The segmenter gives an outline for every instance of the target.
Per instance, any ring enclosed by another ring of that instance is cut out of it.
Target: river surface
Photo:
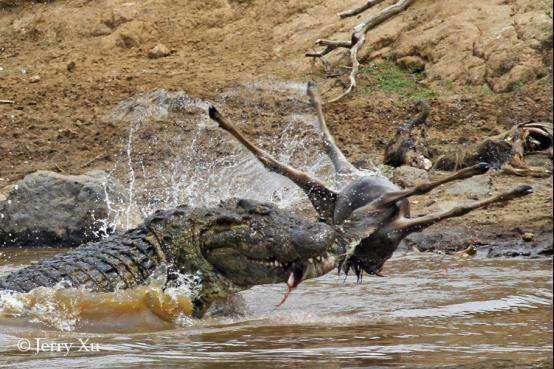
[[[239,318],[211,318],[200,321],[189,319],[166,321],[148,311],[131,297],[99,301],[97,305],[114,314],[88,315],[87,320],[52,309],[35,310],[33,314],[15,313],[6,307],[9,296],[0,301],[0,366],[12,368],[139,368],[168,367],[203,368],[339,368],[396,367],[415,368],[420,366],[471,363],[494,359],[511,360],[523,365],[539,360],[552,360],[552,265],[550,260],[466,258],[412,252],[396,254],[385,266],[386,277],[366,277],[361,285],[352,277],[345,279],[334,274],[302,283],[281,308],[275,308],[285,289],[284,285],[259,286],[242,293],[247,305],[246,315]],[[0,275],[38,259],[47,257],[61,249],[38,249],[2,250]],[[57,318],[49,320],[39,315],[54,314]],[[66,350],[64,343],[73,345]],[[106,308],[111,302],[112,310]]]

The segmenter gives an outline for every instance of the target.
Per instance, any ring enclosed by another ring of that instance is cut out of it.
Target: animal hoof
[[[487,172],[490,168],[490,165],[487,163],[483,162],[475,165],[474,167],[478,173],[483,174]]]
[[[210,105],[208,108],[209,117],[213,120],[216,120],[217,122],[217,119],[220,114],[218,110],[214,106],[210,104]]]
[[[516,193],[522,196],[529,195],[533,193],[533,189],[531,186],[527,185],[522,185],[518,187],[515,190]]]

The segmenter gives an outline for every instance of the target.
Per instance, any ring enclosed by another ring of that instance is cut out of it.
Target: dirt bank
[[[106,119],[106,114],[120,102],[137,93],[157,89],[184,90],[191,96],[214,99],[230,87],[268,77],[299,82],[315,79],[328,96],[336,95],[347,70],[340,54],[329,59],[340,62],[326,75],[320,64],[303,57],[317,38],[348,39],[352,27],[365,15],[341,21],[335,14],[359,4],[360,0],[336,1],[331,0],[270,2],[259,0],[233,1],[218,0],[181,2],[163,1],[130,2],[111,0],[93,2],[73,0],[40,3],[12,0],[1,0],[0,5],[0,99],[13,100],[14,104],[0,104],[0,187],[40,168],[75,174],[92,169],[110,169],[122,149],[128,127]],[[515,0],[495,3],[417,0],[408,10],[370,33],[357,90],[343,101],[326,107],[330,128],[341,146],[353,161],[380,163],[386,143],[398,125],[413,115],[413,100],[421,98],[430,99],[432,110],[427,134],[430,145],[438,149],[457,143],[472,143],[521,122],[552,120],[552,26],[551,2]],[[520,227],[541,233],[552,228],[552,179],[540,181],[494,175],[492,190],[499,190],[521,182],[539,185],[535,195],[503,208],[493,208],[446,225],[459,225],[478,233],[499,234]],[[234,98],[227,107],[233,116],[264,117],[247,132],[257,139],[279,133],[280,104],[258,104],[257,115],[242,109],[254,105]],[[161,42],[157,53],[150,52]],[[386,0],[379,8],[390,5]]]

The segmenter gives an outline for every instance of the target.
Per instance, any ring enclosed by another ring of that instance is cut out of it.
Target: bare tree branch
[[[330,103],[338,101],[347,95],[357,87],[357,76],[359,69],[358,52],[364,46],[366,39],[366,35],[369,30],[377,26],[393,16],[406,9],[415,0],[398,0],[396,3],[371,16],[363,22],[357,25],[354,29],[352,34],[351,41],[339,41],[319,40],[315,41],[317,45],[326,46],[326,48],[320,52],[306,53],[307,57],[322,57],[328,54],[338,48],[350,48],[351,71],[349,77],[349,85],[343,93],[337,97],[328,101]],[[362,6],[358,8],[341,14],[358,14],[376,4],[382,2],[382,0],[369,0]]]
[[[367,0],[366,3],[358,7],[338,14],[340,18],[345,18],[355,16],[376,5],[384,1],[385,0]]]
[[[321,57],[329,53],[337,48],[348,48],[352,47],[352,41],[334,41],[330,40],[318,39],[315,43],[320,46],[326,46],[326,48],[320,52],[309,52],[304,55],[310,57]]]
[[[349,86],[342,94],[335,98],[328,101],[328,103],[332,103],[340,100],[351,92],[355,87],[356,89],[357,83],[356,78],[359,71],[359,63],[357,55],[359,50],[363,45],[365,43],[366,37],[365,33],[359,33],[360,38],[356,41],[350,50],[350,54],[351,66],[352,68],[349,77],[350,81]]]
[[[398,2],[382,10],[378,13],[370,17],[364,22],[361,23],[354,28],[355,32],[362,32],[366,33],[369,29],[373,28],[393,16],[406,9],[414,0],[399,0]]]

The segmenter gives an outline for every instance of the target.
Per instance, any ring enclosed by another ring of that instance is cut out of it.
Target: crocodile
[[[157,211],[136,228],[100,241],[89,243],[67,252],[62,252],[47,260],[37,262],[0,278],[0,289],[27,292],[41,286],[50,287],[63,281],[73,287],[79,287],[96,292],[106,292],[142,285],[163,264],[168,266],[168,278],[184,274],[194,274],[200,278],[200,290],[193,299],[193,315],[200,318],[213,302],[256,285],[262,284],[286,282],[296,285],[303,280],[324,275],[335,267],[337,255],[345,252],[345,246],[340,241],[335,230],[324,222],[312,221],[271,204],[242,199],[228,199],[213,207],[196,207],[182,206],[169,210]]]

